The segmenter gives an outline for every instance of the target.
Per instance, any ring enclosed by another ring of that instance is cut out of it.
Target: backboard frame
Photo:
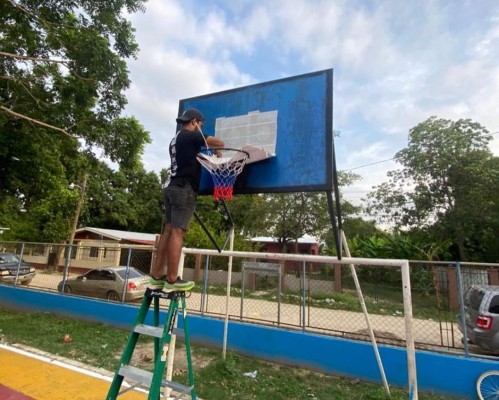
[[[179,116],[186,108],[196,108],[202,112],[206,120],[202,130],[207,134],[213,135],[215,131],[215,123],[217,118],[237,116],[256,111],[278,111],[276,156],[256,163],[247,165],[235,184],[234,194],[310,192],[333,191],[333,69],[328,69],[305,74],[180,100],[179,105]],[[212,183],[208,173],[203,171],[200,186],[199,195],[211,194],[213,189]]]

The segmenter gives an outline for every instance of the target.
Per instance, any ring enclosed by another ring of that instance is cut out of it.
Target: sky
[[[333,128],[341,133],[335,143],[338,170],[357,172],[363,179],[343,189],[344,197],[357,205],[375,185],[387,181],[386,172],[398,168],[392,160],[396,152],[407,146],[409,130],[432,116],[454,120],[469,118],[482,124],[491,132],[499,132],[499,0],[427,0],[411,1],[389,0],[229,0],[148,0],[145,12],[128,16],[136,30],[135,35],[141,50],[137,59],[128,62],[132,85],[126,93],[128,100],[126,114],[135,116],[150,133],[152,143],[145,148],[143,162],[147,171],[158,171],[169,166],[168,145],[175,132],[179,100],[220,91],[333,68]],[[499,156],[499,133],[495,133],[490,149]]]

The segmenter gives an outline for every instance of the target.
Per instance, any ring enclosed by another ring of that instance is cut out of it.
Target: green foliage
[[[389,222],[400,228],[426,233],[438,243],[448,239],[452,240],[451,257],[462,260],[491,261],[490,252],[497,254],[491,239],[499,234],[497,222],[499,203],[496,193],[499,186],[499,160],[493,156],[488,147],[491,137],[487,130],[479,124],[469,120],[451,121],[432,117],[410,130],[408,147],[398,152],[394,157],[401,165],[402,169],[389,172],[390,181],[380,184],[369,196],[368,211],[383,221]]]
[[[68,238],[74,218],[75,208],[80,196],[84,195],[81,223],[90,222],[110,228],[159,231],[161,218],[158,177],[144,172],[140,160],[145,144],[150,141],[148,133],[135,118],[120,115],[126,103],[124,92],[130,85],[125,59],[137,56],[138,48],[133,36],[134,31],[124,12],[143,11],[144,0],[49,2],[34,0],[0,2],[0,47],[2,51],[0,66],[0,181],[0,225],[11,229],[1,238],[50,242],[59,242]],[[85,174],[91,177],[86,192],[68,190],[69,182],[80,184]],[[107,157],[121,168],[116,172],[105,168],[96,158]],[[159,194],[150,196],[148,190]]]
[[[326,235],[331,228],[328,212],[326,196],[322,193],[291,193],[289,194],[272,194],[262,195],[263,206],[261,210],[261,218],[265,221],[266,225],[265,234],[277,238],[283,249],[287,246],[292,246],[295,241],[306,234],[322,237]]]
[[[409,260],[427,260],[431,261],[447,256],[447,250],[452,243],[448,240],[438,244],[428,244],[427,239],[423,237],[423,242],[416,241],[413,235],[398,233],[373,236],[366,238],[354,238],[349,241],[349,247],[353,257],[368,258],[402,259]],[[401,276],[400,269],[366,266],[368,267],[357,267],[357,273],[362,282],[382,284],[400,287],[401,283]],[[411,283],[414,288],[428,294],[433,287],[433,273],[431,269],[423,267],[411,267]]]

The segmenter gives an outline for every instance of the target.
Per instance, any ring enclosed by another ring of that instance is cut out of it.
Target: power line
[[[351,171],[362,168],[373,165],[390,161],[394,160],[396,158],[391,158],[389,159],[383,160],[367,164],[352,168],[351,169],[343,170],[345,172]]]

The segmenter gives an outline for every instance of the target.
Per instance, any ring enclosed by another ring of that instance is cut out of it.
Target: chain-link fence
[[[232,320],[283,327],[322,334],[369,341],[369,333],[353,278],[351,265],[298,261],[260,260],[253,258],[234,258],[230,286],[230,297],[227,301],[227,272],[228,258],[224,256],[186,254],[184,266],[184,279],[194,279],[197,283],[188,302],[189,311],[220,318],[226,315]],[[77,295],[103,298],[116,301],[139,301],[147,285],[147,275],[154,257],[154,250],[151,246],[115,245],[95,246],[0,242],[0,250],[19,256],[19,260],[7,271],[1,269],[0,282],[34,289],[62,292],[66,295]],[[410,268],[413,321],[413,332],[416,348],[451,351],[463,351],[462,337],[456,318],[466,289],[474,284],[499,285],[499,264],[463,264],[449,263],[410,261]],[[378,343],[405,347],[406,333],[401,272],[400,267],[363,265],[355,267],[370,322]],[[29,279],[23,280],[23,274],[35,274]],[[481,349],[470,348],[471,352],[483,353]],[[6,265],[0,254],[0,268]]]
[[[40,243],[30,243],[0,242],[0,283],[7,283],[41,290],[62,292],[68,294],[87,296],[117,301],[136,301],[143,297],[148,279],[148,274],[154,253],[152,246],[100,246],[64,245]]]

